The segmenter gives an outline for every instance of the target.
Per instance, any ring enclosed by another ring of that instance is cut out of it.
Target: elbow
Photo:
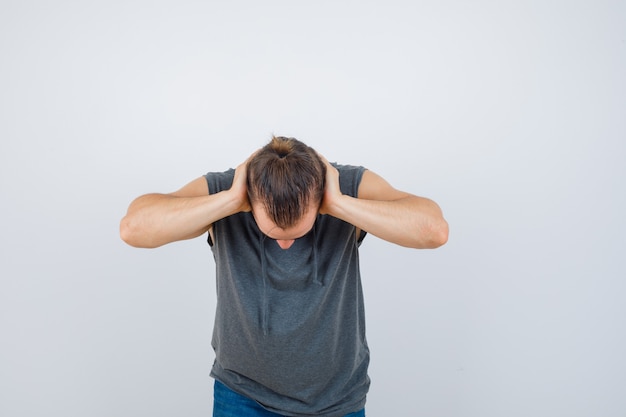
[[[432,237],[433,247],[431,248],[437,248],[442,246],[446,244],[448,240],[449,232],[449,226],[447,222],[442,218],[439,223],[433,231],[433,239]]]
[[[441,219],[437,222],[432,224],[426,234],[427,238],[421,241],[419,246],[416,246],[416,248],[423,249],[433,249],[438,248],[446,244],[448,240],[449,230],[448,223],[443,219]]]
[[[132,225],[130,221],[126,216],[121,220],[119,229],[120,237],[123,241],[131,246],[136,246],[133,231]]]
[[[153,248],[157,245],[151,245],[144,241],[146,240],[142,238],[143,234],[138,229],[132,220],[126,216],[121,220],[119,229],[120,237],[124,242],[131,246],[138,248]]]

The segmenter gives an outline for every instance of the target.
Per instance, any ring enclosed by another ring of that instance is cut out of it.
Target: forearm
[[[122,220],[120,226],[120,234],[123,240],[134,247],[154,248],[172,242],[196,237],[207,231],[215,221],[238,212],[238,204],[227,191],[216,194],[193,197],[180,197],[167,194],[148,194],[140,197],[131,203],[126,216]]]
[[[438,205],[430,199],[409,195],[400,199],[390,201],[361,199],[343,195],[337,200],[328,213],[384,240],[403,246],[413,248],[436,248],[446,243],[448,235],[448,224],[444,219]]]

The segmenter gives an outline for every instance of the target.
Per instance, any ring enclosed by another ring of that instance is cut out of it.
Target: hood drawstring
[[[268,284],[267,268],[267,264],[265,248],[265,242],[266,236],[262,233],[260,234],[261,270],[263,285],[261,307],[261,324],[263,331],[264,336],[268,336],[269,325],[268,321],[269,309]]]
[[[313,279],[315,283],[323,287],[325,285],[320,278],[318,271],[318,262],[317,239],[317,233],[316,229],[317,221],[313,224],[313,245],[312,249],[313,257]]]

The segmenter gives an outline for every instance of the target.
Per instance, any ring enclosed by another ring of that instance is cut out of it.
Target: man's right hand
[[[251,207],[248,196],[247,189],[247,183],[246,172],[247,164],[251,157],[236,168],[234,177],[233,182],[231,187],[228,191],[232,196],[238,203],[238,212],[247,212],[251,211]]]

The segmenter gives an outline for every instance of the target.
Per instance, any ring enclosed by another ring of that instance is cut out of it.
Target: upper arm
[[[369,170],[365,170],[358,188],[358,198],[370,200],[391,201],[401,199],[410,196],[408,193],[398,190],[393,187],[383,178],[377,174]]]
[[[178,190],[169,194],[176,197],[196,197],[205,196],[209,194],[208,184],[206,179],[203,175],[185,185]]]
[[[395,189],[388,182],[378,175],[370,171],[365,171],[359,186],[358,197],[362,199],[384,201],[396,201],[401,202],[404,207],[410,210],[414,215],[408,216],[420,224],[420,230],[426,231],[428,238],[425,242],[413,247],[430,247],[432,248],[444,245],[448,238],[448,225],[444,218],[440,207],[433,201],[429,199]]]
[[[358,189],[358,198],[368,200],[389,201],[398,200],[411,195],[393,188],[384,178],[369,170],[364,170]],[[357,235],[362,240],[364,236],[363,232],[359,229],[357,229]]]
[[[205,196],[209,194],[209,189],[207,179],[203,176],[202,176],[190,182],[178,190],[169,194],[176,197],[198,197]],[[206,232],[208,232],[213,241],[212,224],[210,224],[204,229],[197,232],[193,237],[196,237]]]

